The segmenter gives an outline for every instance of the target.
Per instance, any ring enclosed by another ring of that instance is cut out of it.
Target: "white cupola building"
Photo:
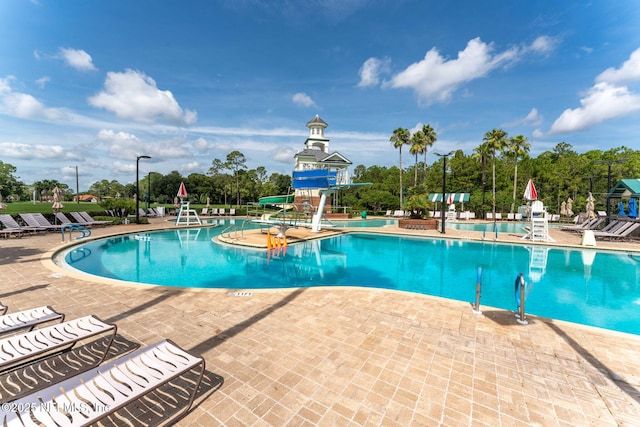
[[[329,125],[317,115],[306,124],[309,129],[309,134],[305,142],[303,150],[294,155],[295,161],[295,171],[303,171],[324,170],[335,172],[335,185],[348,184],[349,180],[348,167],[353,163],[338,152],[329,152],[329,140],[325,135],[325,130]],[[320,197],[320,192],[326,188],[317,187],[313,188],[308,187],[295,189],[295,202],[297,206],[303,206],[305,210],[313,209],[317,208]]]

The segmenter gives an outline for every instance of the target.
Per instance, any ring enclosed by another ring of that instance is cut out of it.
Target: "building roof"
[[[607,198],[615,198],[640,197],[640,179],[623,179],[618,182],[608,193]]]
[[[307,123],[306,126],[309,127],[312,125],[320,125],[324,127],[326,127],[329,125],[324,121],[316,114],[316,116]]]
[[[341,154],[339,152],[327,153],[317,149],[304,149],[294,155],[294,158],[303,157],[307,157],[311,159],[316,163],[329,164],[352,164],[352,162]]]

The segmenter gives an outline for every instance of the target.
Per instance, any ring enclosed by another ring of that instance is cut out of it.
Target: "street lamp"
[[[149,159],[152,157],[144,155],[140,155],[142,156],[137,156],[136,165],[136,224],[139,224],[139,171],[139,163],[140,159]]]
[[[616,160],[598,160],[593,163],[596,164],[607,164],[608,167],[607,172],[607,187],[606,206],[607,224],[609,220],[610,210],[610,199],[609,194],[611,187],[611,168],[613,163],[621,163],[626,161],[626,159],[618,159]]]
[[[434,153],[435,155],[443,158],[443,167],[442,190],[441,213],[441,233],[445,235],[445,204],[446,182],[446,171],[447,157],[453,154],[456,150],[453,150],[448,153],[444,154]]]
[[[151,179],[151,173],[153,172],[149,172],[148,175],[148,187],[147,200],[146,207],[148,211],[150,207],[150,203]]]

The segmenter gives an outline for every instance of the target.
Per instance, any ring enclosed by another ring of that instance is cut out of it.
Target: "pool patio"
[[[471,304],[422,295],[370,288],[311,288],[242,292],[226,289],[203,290],[114,284],[99,280],[89,280],[48,268],[47,253],[61,245],[59,233],[0,240],[0,300],[11,312],[49,304],[71,319],[91,314],[118,325],[118,335],[133,343],[147,346],[167,337],[189,352],[206,358],[205,390],[201,392],[191,412],[177,424],[181,426],[250,426],[254,425],[291,426],[376,426],[441,425],[496,426],[527,425],[552,426],[596,425],[601,426],[638,425],[640,414],[640,337],[530,316],[528,326],[519,325],[511,312],[482,306],[483,315],[473,314]],[[173,226],[157,218],[149,225],[126,225],[93,229],[93,237]],[[552,230],[556,244],[579,245],[580,235]],[[640,251],[640,242],[598,242],[598,247]],[[481,233],[448,229],[446,237],[482,239]],[[441,236],[437,231],[402,230],[407,234]],[[524,243],[516,235],[499,234],[500,240]],[[395,227],[387,227],[378,231],[401,231]]]

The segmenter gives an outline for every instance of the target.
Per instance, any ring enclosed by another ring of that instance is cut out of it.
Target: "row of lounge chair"
[[[234,208],[230,208],[228,212],[228,214],[225,208],[211,208],[211,209],[204,207],[201,212],[199,216],[226,216],[227,214],[231,216],[235,216],[236,214],[236,209]]]
[[[640,228],[640,222],[638,221],[620,220],[618,219],[610,221],[608,225],[600,228],[605,222],[605,218],[599,217],[585,220],[583,223],[574,225],[561,227],[561,230],[565,231],[582,233],[586,231],[591,231],[596,238],[612,240],[616,239],[617,240],[625,239],[631,236],[634,232]]]
[[[74,219],[72,222],[64,213],[58,212],[54,214],[59,224],[52,224],[42,213],[18,214],[25,225],[20,225],[10,214],[4,214],[0,215],[0,222],[3,227],[0,232],[5,238],[14,235],[19,236],[25,233],[33,233],[51,231],[59,231],[65,226],[76,224],[87,227],[111,224],[111,221],[100,221],[94,220],[87,212],[69,212]]]
[[[205,363],[203,358],[193,356],[169,340],[163,340],[153,345],[144,347],[103,364],[109,353],[117,331],[117,325],[106,323],[92,315],[65,321],[64,315],[47,306],[0,316],[0,375],[10,374],[19,369],[48,363],[51,358],[71,350],[76,344],[103,336],[106,343],[102,355],[96,355],[97,362],[78,361],[77,374],[65,375],[59,383],[50,384],[51,379],[38,381],[27,389],[18,391],[18,395],[1,397],[3,409],[0,413],[0,425],[7,426],[60,425],[71,426],[90,425],[109,417],[125,422],[118,414],[119,410],[160,389],[164,392],[170,387],[169,393],[186,393],[185,406],[177,409],[171,418],[162,422],[175,422],[190,410],[204,375]],[[178,385],[173,381],[193,372],[198,380],[189,382],[191,391],[182,384]],[[41,326],[55,321],[59,322],[48,326]],[[0,305],[1,312],[7,308]]]

